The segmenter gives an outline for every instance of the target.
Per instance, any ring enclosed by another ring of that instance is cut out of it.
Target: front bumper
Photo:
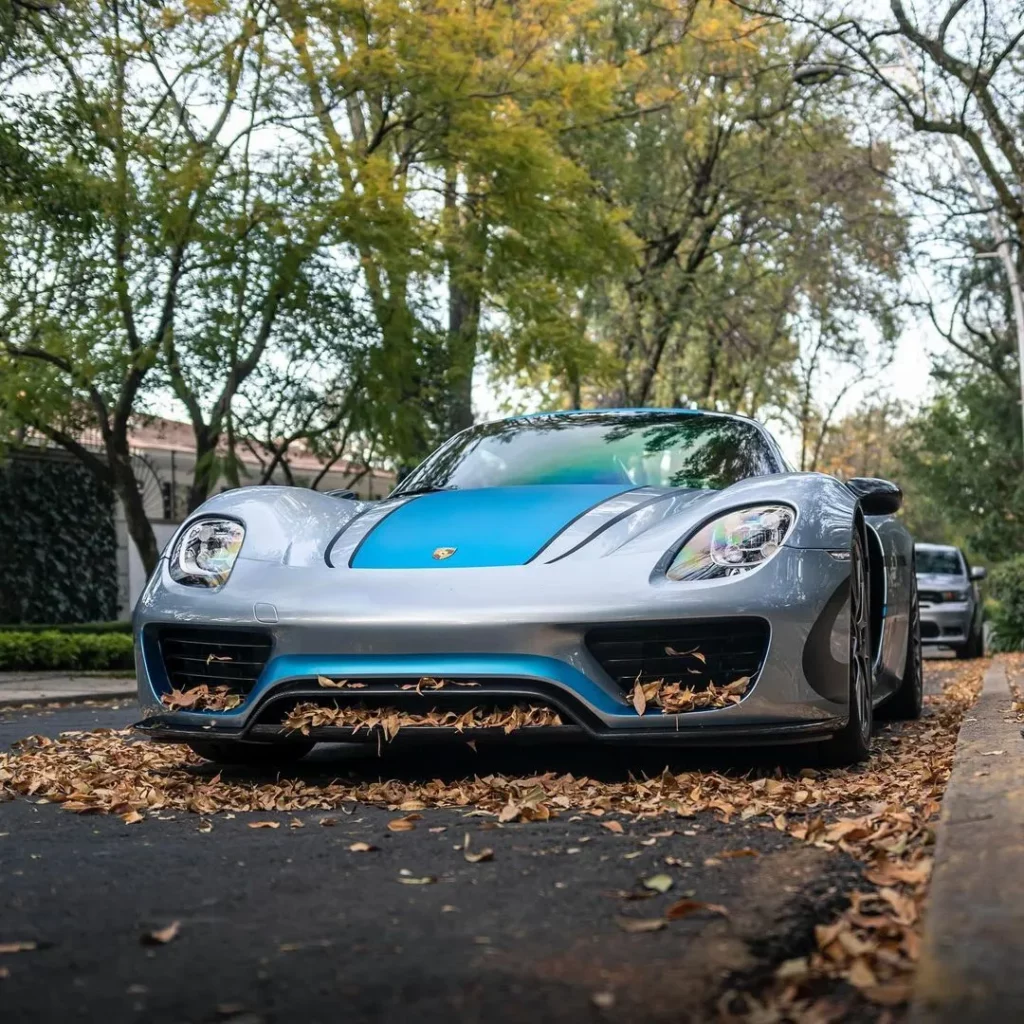
[[[835,731],[846,722],[847,623],[845,602],[835,601],[848,579],[848,565],[833,559],[825,551],[784,548],[767,566],[743,579],[684,585],[657,578],[625,559],[603,558],[590,563],[451,570],[340,570],[239,561],[227,585],[216,593],[174,584],[162,562],[136,609],[136,652],[143,731],[158,739],[263,741],[280,737],[278,710],[282,701],[359,699],[387,691],[400,698],[393,681],[426,677],[479,681],[481,698],[538,700],[556,708],[569,729],[592,740],[691,743],[746,743],[809,739]],[[771,634],[763,664],[743,702],[729,707],[670,715],[651,709],[642,717],[588,648],[585,635],[596,626],[733,619],[739,616],[766,619]],[[167,711],[160,699],[170,688],[155,635],[161,627],[186,624],[232,629],[266,629],[273,641],[273,653],[241,706],[226,712]],[[828,678],[807,678],[805,651],[813,630],[830,654]],[[316,675],[367,681],[367,687],[355,693],[319,688]],[[341,735],[314,735],[319,739],[342,739]],[[442,706],[444,690],[433,696]]]
[[[937,605],[921,605],[920,612],[922,643],[941,646],[966,643],[971,633],[973,610],[970,602],[945,602]]]

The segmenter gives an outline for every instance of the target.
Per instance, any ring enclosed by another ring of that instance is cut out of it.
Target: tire
[[[984,646],[983,631],[979,624],[979,627],[972,630],[967,642],[963,645],[958,646],[955,650],[956,658],[964,660],[982,658],[984,654]]]
[[[920,616],[915,567],[911,566],[912,586],[910,604],[910,626],[906,659],[900,685],[896,692],[878,709],[877,717],[892,720],[916,720],[921,717],[923,704],[923,663],[920,630]]]
[[[870,744],[873,725],[872,692],[872,661],[870,639],[870,621],[868,573],[863,529],[859,523],[855,526],[851,548],[850,581],[850,597],[849,716],[846,725],[829,739],[821,743],[818,750],[820,763],[831,766],[846,766],[866,761],[870,755]]]
[[[188,746],[201,757],[217,764],[262,767],[283,767],[297,762],[312,750],[314,743],[309,741],[290,741],[286,743],[247,743],[211,740],[189,742]]]

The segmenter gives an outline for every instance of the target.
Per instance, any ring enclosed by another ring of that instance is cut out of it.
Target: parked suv
[[[958,658],[975,658],[983,655],[983,608],[977,584],[987,575],[983,567],[971,568],[961,550],[957,547],[929,544],[915,544],[915,557],[920,613],[922,643],[927,645],[953,647]]]

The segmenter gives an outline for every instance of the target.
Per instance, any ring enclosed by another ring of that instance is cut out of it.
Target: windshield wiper
[[[406,489],[399,489],[392,493],[391,497],[395,498],[447,491],[453,491],[459,488],[450,486],[424,485],[424,486]]]

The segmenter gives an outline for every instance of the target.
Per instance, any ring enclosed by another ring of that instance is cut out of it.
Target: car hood
[[[359,569],[458,568],[515,565],[532,561],[572,524],[585,518],[590,519],[588,534],[616,516],[630,511],[659,492],[617,485],[581,484],[577,485],[535,485],[431,492],[400,501],[367,533],[350,559],[350,566]]]

